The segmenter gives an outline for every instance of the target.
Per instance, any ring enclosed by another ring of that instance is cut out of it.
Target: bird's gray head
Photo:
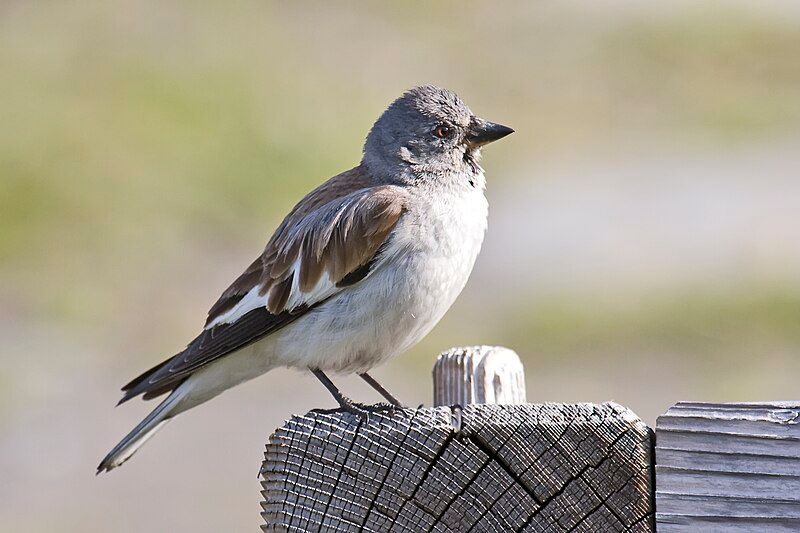
[[[378,179],[403,181],[461,176],[472,176],[481,173],[478,164],[481,147],[514,132],[511,128],[483,120],[475,116],[456,94],[445,89],[433,86],[422,86],[410,90],[393,102],[375,123],[366,139],[363,162]]]

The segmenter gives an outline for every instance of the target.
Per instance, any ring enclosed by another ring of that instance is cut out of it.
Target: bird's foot
[[[383,402],[374,404],[365,404],[353,402],[352,401],[347,404],[340,405],[340,410],[354,414],[360,417],[364,420],[368,419],[369,414],[391,414],[403,408],[398,406]]]
[[[373,413],[393,413],[400,410],[404,409],[405,407],[401,405],[397,405],[385,402],[382,402],[374,404],[354,404],[359,408],[365,411]]]
[[[357,416],[363,420],[366,420],[370,414],[392,414],[404,408],[387,403],[367,404],[357,403],[345,398],[347,402],[341,402],[339,408],[329,409],[313,409],[313,412],[327,414],[331,414],[341,412],[346,412]]]
[[[339,404],[339,408],[329,409],[315,409],[312,411],[327,414],[331,414],[339,412],[346,412],[357,416],[363,420],[366,419],[370,411],[369,407],[355,402],[340,393],[334,396]]]
[[[340,403],[340,410],[357,416],[363,420],[367,419],[370,411],[360,404],[353,402],[347,398],[344,398],[348,401]]]
[[[359,374],[366,381],[383,395],[391,403],[380,403],[371,405],[367,405],[354,402],[340,391],[322,370],[310,368],[311,372],[315,375],[328,390],[339,404],[339,409],[329,410],[317,409],[316,412],[328,414],[339,411],[347,412],[355,415],[365,420],[370,413],[393,412],[404,407],[369,375],[365,373]]]

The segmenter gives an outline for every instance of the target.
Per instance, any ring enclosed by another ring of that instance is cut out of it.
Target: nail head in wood
[[[434,406],[481,404],[526,404],[524,369],[519,357],[513,350],[498,346],[474,346],[454,348],[440,354],[433,369],[434,391]]]

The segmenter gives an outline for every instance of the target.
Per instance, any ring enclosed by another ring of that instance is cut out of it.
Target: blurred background
[[[405,3],[149,2],[0,2],[0,526],[2,531],[253,531],[260,521],[258,470],[266,437],[291,414],[334,404],[314,378],[284,369],[255,380],[176,420],[124,467],[95,479],[94,468],[102,456],[154,405],[136,401],[114,410],[121,384],[179,349],[199,331],[209,305],[258,253],[289,207],[321,180],[357,164],[365,133],[385,106],[407,88],[429,82],[452,88],[480,115],[513,126],[518,133],[484,151],[491,219],[483,251],[463,296],[433,333],[412,351],[374,373],[407,404],[431,403],[431,367],[437,353],[453,345],[501,344],[515,349],[525,360],[529,401],[619,401],[650,422],[676,400],[799,399],[800,354],[800,4],[789,2],[481,2]],[[339,384],[362,401],[378,399],[357,380],[346,378]]]

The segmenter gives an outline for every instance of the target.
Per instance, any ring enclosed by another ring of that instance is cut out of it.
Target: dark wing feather
[[[233,283],[220,297],[214,305],[209,309],[206,325],[215,317],[220,315],[232,309],[255,285],[259,284],[263,274],[264,267],[263,256],[259,256]]]
[[[235,322],[230,324],[221,324],[209,330],[205,330],[190,343],[185,350],[138,377],[123,388],[125,394],[120,403],[143,393],[143,399],[148,400],[172,390],[194,371],[208,362],[249,344],[275,331],[297,319],[309,310],[306,306],[290,311],[285,311],[275,316],[263,308],[258,308],[248,312]]]
[[[311,193],[293,209],[270,240],[264,252],[222,295],[209,312],[206,329],[189,344],[186,349],[134,379],[123,388],[124,394],[121,403],[140,394],[149,399],[171,391],[196,370],[223,356],[258,340],[289,324],[334,294],[366,277],[375,265],[381,249],[405,208],[405,195],[402,189],[390,186],[372,187],[357,168],[331,180]],[[263,300],[257,307],[240,311],[235,309],[255,287]]]

